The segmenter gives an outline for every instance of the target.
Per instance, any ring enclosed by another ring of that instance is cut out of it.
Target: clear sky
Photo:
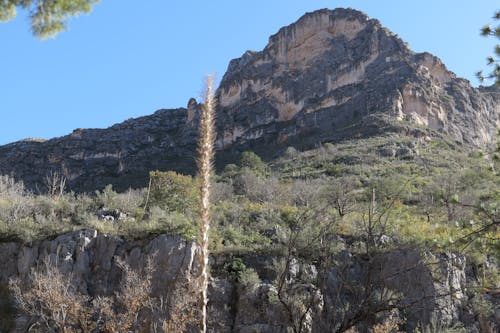
[[[67,134],[75,128],[103,128],[130,118],[150,114],[161,108],[185,107],[190,97],[199,97],[204,76],[214,72],[221,78],[230,59],[241,56],[246,50],[262,50],[270,37],[282,27],[295,21],[306,12],[322,8],[349,7],[363,11],[403,38],[417,52],[428,51],[440,57],[450,70],[478,85],[473,73],[485,67],[485,58],[492,53],[495,42],[479,36],[479,31],[500,7],[497,0],[420,0],[416,1],[390,0],[357,0],[345,1],[323,0],[216,0],[208,1],[196,0],[169,1],[163,0],[131,1],[101,0],[90,15],[71,20],[69,29],[52,40],[40,41],[30,34],[27,13],[20,12],[15,20],[0,25],[0,116],[0,145],[27,137],[50,138]]]

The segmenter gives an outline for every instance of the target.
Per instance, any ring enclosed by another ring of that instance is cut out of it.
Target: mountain
[[[305,15],[296,22],[281,29],[269,39],[267,46],[260,52],[248,51],[240,58],[231,61],[217,91],[218,165],[234,161],[242,151],[251,150],[268,159],[278,156],[288,146],[308,149],[324,142],[336,142],[355,137],[367,137],[392,132],[416,137],[441,136],[451,137],[456,144],[474,148],[482,148],[494,142],[497,128],[500,123],[500,91],[493,88],[473,88],[467,80],[458,78],[436,57],[428,53],[415,53],[396,35],[383,27],[380,22],[352,9],[322,9]],[[0,174],[11,174],[32,189],[42,189],[45,176],[51,172],[59,172],[67,178],[69,188],[78,191],[91,191],[112,183],[117,190],[146,185],[149,170],[173,170],[189,173],[194,172],[199,104],[192,98],[186,108],[158,111],[152,115],[129,120],[106,129],[78,129],[66,136],[45,141],[27,140],[0,146]]]
[[[231,62],[218,90],[220,108],[219,113],[221,138],[218,146],[223,148],[259,138],[270,143],[284,142],[297,137],[302,141],[309,136],[314,141],[327,141],[355,134],[366,135],[368,130],[373,131],[384,130],[375,119],[388,118],[393,121],[407,121],[412,124],[449,134],[458,142],[481,146],[492,140],[499,117],[498,92],[489,92],[472,88],[466,80],[458,78],[444,66],[440,60],[428,53],[413,53],[402,40],[382,26],[378,22],[357,11],[348,9],[322,10],[307,14],[291,25],[283,28],[271,37],[265,49],[260,52],[247,52],[242,57]]]

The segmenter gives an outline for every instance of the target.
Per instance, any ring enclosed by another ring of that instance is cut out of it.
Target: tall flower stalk
[[[213,93],[213,84],[214,80],[213,76],[209,76],[206,81],[206,87],[203,106],[201,110],[200,125],[198,145],[198,158],[197,162],[200,191],[200,200],[201,248],[201,255],[202,259],[201,266],[201,280],[202,306],[202,323],[201,332],[206,333],[207,329],[207,309],[208,297],[207,293],[209,268],[208,269],[209,255],[208,247],[209,243],[210,215],[210,192],[211,184],[210,180],[212,173],[214,152],[215,130],[214,132],[215,103]]]

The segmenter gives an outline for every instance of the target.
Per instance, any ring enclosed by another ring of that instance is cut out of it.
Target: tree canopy
[[[31,30],[34,35],[41,39],[53,38],[60,32],[66,30],[68,18],[84,13],[89,13],[92,9],[94,4],[100,0],[0,0],[0,22],[8,22],[16,17],[18,8],[29,11],[31,26]]]
[[[485,37],[492,37],[498,39],[499,43],[495,45],[494,50],[494,55],[487,57],[487,62],[488,66],[494,67],[490,73],[485,75],[481,70],[477,74],[478,78],[482,81],[486,79],[494,79],[496,84],[500,85],[500,10],[495,13],[493,18],[497,23],[496,27],[489,24],[485,26],[481,30],[481,35]]]
[[[258,155],[251,151],[246,151],[241,154],[240,159],[240,165],[241,167],[245,167],[257,172],[261,173],[265,170],[265,165],[261,158]]]

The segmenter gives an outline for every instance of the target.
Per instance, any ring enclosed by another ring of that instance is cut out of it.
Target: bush
[[[335,177],[341,175],[343,169],[341,165],[337,164],[329,164],[325,166],[325,174],[328,176]]]
[[[16,182],[13,178],[6,175],[0,175],[0,196],[21,196],[25,194],[25,191],[24,186],[22,182]]]
[[[43,269],[31,271],[30,289],[24,290],[21,280],[10,280],[10,289],[17,304],[18,309],[26,316],[32,324],[28,331],[37,333],[74,332],[107,332],[111,333],[132,332],[147,332],[158,333],[167,331],[184,332],[187,326],[194,323],[194,296],[192,286],[185,286],[185,293],[181,296],[176,298],[177,303],[173,305],[170,317],[165,306],[164,300],[151,296],[151,288],[154,271],[153,262],[155,254],[147,260],[145,267],[138,271],[134,271],[124,262],[116,261],[121,271],[121,279],[120,288],[111,296],[98,296],[92,299],[88,296],[79,293],[71,282],[71,276],[64,275],[59,269],[47,260]]]
[[[260,282],[260,280],[257,274],[254,269],[246,267],[243,258],[235,258],[229,261],[224,264],[224,270],[225,272],[231,280],[239,284],[242,288],[247,288],[251,287]]]
[[[245,168],[245,167],[249,169],[259,173],[263,173],[265,169],[266,165],[265,164],[258,155],[257,156],[254,152],[248,151],[241,153],[240,162],[240,166],[241,168]]]
[[[224,169],[223,173],[225,177],[231,178],[237,175],[239,171],[239,169],[237,165],[233,164],[227,164]]]
[[[189,209],[191,209],[196,206],[196,190],[195,183],[191,176],[187,176],[171,171],[164,172],[160,171],[150,171],[151,184],[150,191],[149,206],[158,206],[170,212],[175,211],[184,213]]]
[[[247,269],[245,264],[244,263],[243,259],[239,258],[235,258],[230,261],[226,262],[224,265],[224,270],[230,279],[236,282],[239,282],[242,276],[246,270]]]

